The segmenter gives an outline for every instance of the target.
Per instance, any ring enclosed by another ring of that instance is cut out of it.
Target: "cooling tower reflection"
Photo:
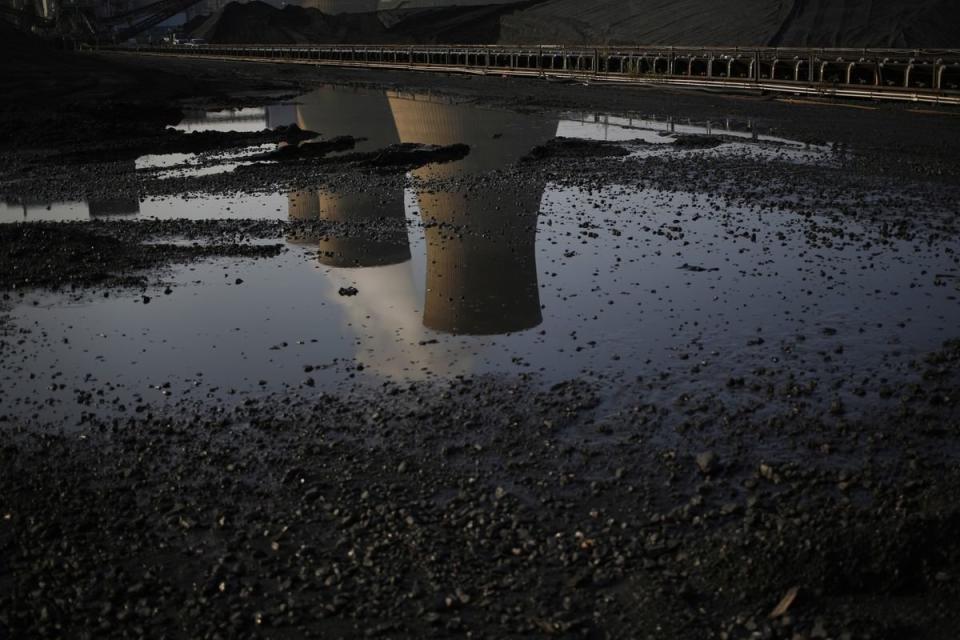
[[[313,131],[327,138],[344,135],[365,139],[359,142],[357,149],[378,149],[400,142],[385,92],[359,90],[346,87],[323,87],[299,97],[295,106],[296,122],[301,129]]]
[[[420,193],[418,198],[427,226],[425,230],[427,260],[424,324],[434,330],[456,334],[487,335],[507,333],[535,327],[542,322],[535,254],[536,217],[541,195],[540,191],[532,193],[498,194]],[[458,225],[469,219],[469,225],[463,228],[432,225],[439,218],[450,224]]]
[[[317,248],[317,260],[328,269],[328,297],[342,306],[345,320],[358,335],[360,346],[356,358],[369,369],[391,377],[413,376],[422,371],[448,371],[446,358],[431,363],[431,351],[423,347],[427,337],[420,318],[421,314],[405,220],[404,195],[401,188],[394,193],[336,193],[326,190],[301,191],[288,194],[289,217],[296,220],[320,220],[336,223],[313,237],[292,239],[287,241]],[[325,136],[350,135],[367,139],[358,144],[357,149],[378,149],[400,142],[384,92],[361,92],[343,88],[326,88],[300,97],[294,111],[298,126],[318,132]],[[338,289],[345,286],[355,286],[364,293],[354,298],[338,296]],[[456,358],[464,366],[468,366],[469,358]]]
[[[422,378],[432,374],[449,376],[469,372],[473,355],[461,344],[443,350],[431,340],[428,329],[422,323],[421,295],[418,289],[405,222],[403,192],[385,202],[364,194],[346,196],[325,192],[307,191],[288,194],[290,219],[315,219],[346,223],[342,226],[334,225],[313,237],[288,238],[289,243],[318,248],[317,260],[326,267],[326,298],[341,306],[344,320],[356,336],[358,351],[355,358],[371,372],[393,378]],[[353,286],[363,293],[354,297],[344,297],[338,294],[339,288]],[[367,221],[377,229],[361,230],[356,226]]]
[[[116,217],[125,216],[134,216],[140,213],[140,200],[135,196],[124,196],[103,195],[96,197],[92,197],[87,200],[89,215],[92,218]],[[119,162],[120,171],[133,176],[136,172],[136,164],[134,160]]]
[[[427,264],[424,324],[432,329],[455,334],[499,334],[531,328],[542,322],[535,255],[536,221],[545,183],[492,190],[459,190],[435,191],[427,187],[418,193],[419,210],[426,226]],[[510,112],[486,111],[477,119],[477,108],[429,100],[422,97],[390,96],[390,105],[401,141],[442,145],[467,143],[471,152],[464,160],[453,163],[429,165],[415,171],[414,176],[423,180],[452,178],[463,173],[484,172],[508,167],[536,146],[554,137],[557,121],[526,118]]]
[[[140,204],[138,198],[99,198],[88,200],[89,214],[92,218],[123,216],[130,216],[140,214]]]
[[[402,191],[385,199],[382,195],[362,194],[338,194],[326,191],[305,191],[291,193],[288,197],[290,218],[297,220],[323,220],[332,222],[347,223],[340,229],[334,226],[329,232],[309,239],[310,243],[318,247],[318,260],[324,265],[343,268],[381,266],[410,261],[411,255],[405,221]],[[304,238],[297,242],[303,244]]]
[[[393,194],[340,194],[327,191],[305,191],[288,194],[290,218],[305,220],[315,219],[348,224],[341,233],[334,227],[330,233],[311,239],[319,247],[318,258],[322,264],[333,267],[368,267],[395,264],[408,261],[411,256],[405,225],[403,194],[400,190]],[[297,126],[329,136],[349,134],[366,139],[360,144],[372,148],[383,148],[399,141],[385,93],[379,92],[362,92],[346,88],[324,88],[302,96],[295,107]],[[349,224],[377,226],[377,233],[358,233]]]
[[[318,248],[317,259],[326,269],[330,298],[344,308],[344,317],[357,336],[358,360],[384,375],[453,374],[470,371],[475,354],[472,343],[435,343],[435,331],[461,335],[495,335],[528,329],[542,323],[535,252],[536,226],[544,185],[506,186],[485,190],[450,187],[438,182],[461,175],[507,168],[532,149],[555,136],[558,121],[488,110],[478,119],[477,109],[434,100],[427,97],[323,88],[300,99],[295,111],[298,125],[326,136],[347,135],[367,138],[357,149],[372,150],[403,142],[443,145],[465,143],[471,148],[468,157],[455,162],[427,165],[412,172],[415,186],[407,195],[406,207],[418,210],[424,226],[425,261],[412,261],[403,192],[337,193],[325,190],[288,193],[289,217],[295,220],[320,220],[344,224],[327,226],[313,237],[289,238],[292,243]],[[356,286],[361,293],[354,297],[337,296],[339,286]]]

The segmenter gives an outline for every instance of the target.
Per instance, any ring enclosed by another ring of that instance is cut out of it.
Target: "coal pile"
[[[257,1],[243,4],[230,3],[216,16],[202,25],[203,29],[194,31],[192,35],[206,38],[209,42],[222,44],[251,43],[302,44],[312,42],[369,42],[371,35],[382,33],[383,27],[373,14],[354,14],[347,16],[329,16],[317,10],[293,6],[278,9],[263,2]]]
[[[605,0],[587,3],[577,0],[550,0],[502,19],[501,43],[544,42],[566,44],[583,43],[742,46],[839,47],[956,47],[960,41],[960,13],[952,0],[918,0],[907,3],[894,0],[799,0],[772,2],[761,0],[737,0],[721,3],[704,0]]]
[[[587,3],[576,0],[533,0],[521,4],[383,10],[378,12],[329,15],[315,9],[292,6],[279,9],[262,2],[232,3],[208,18],[192,22],[189,34],[216,43],[305,44],[309,43],[512,44],[597,44],[826,47],[960,47],[960,15],[953,0],[919,0],[907,3],[890,0],[798,0],[774,2],[747,0],[717,3],[706,0],[603,0]]]
[[[388,10],[375,13],[359,13],[330,15],[313,8],[290,6],[279,9],[263,2],[233,3],[204,20],[195,20],[189,32],[191,37],[201,37],[212,43],[225,44],[302,44],[322,42],[357,43],[399,43],[420,44],[443,43],[489,43],[501,40],[500,26],[502,16],[533,6],[542,0],[518,4]]]

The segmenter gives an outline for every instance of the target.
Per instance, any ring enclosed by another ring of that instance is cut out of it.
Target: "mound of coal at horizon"
[[[891,0],[736,0],[720,3],[703,0],[604,0],[588,3],[577,0],[549,0],[545,3],[503,18],[502,42],[517,42],[531,40],[559,43],[631,43],[677,45],[720,45],[839,47],[951,47],[960,44],[960,15],[953,0],[917,0],[907,3]]]
[[[955,0],[918,0],[908,3],[891,0],[737,0],[720,4],[706,0],[603,0],[587,3],[576,0],[535,0],[507,5],[455,6],[330,15],[316,9],[293,6],[277,9],[259,1],[229,4],[221,11],[193,24],[191,35],[217,43],[481,43],[626,44],[696,46],[919,47],[960,47],[960,11],[956,11]]]
[[[361,43],[487,43],[500,41],[501,16],[534,5],[543,0],[534,0],[516,4],[386,10],[374,13],[326,14],[316,9],[290,5],[280,9],[256,0],[248,3],[231,3],[206,19],[193,21],[188,34],[219,44],[300,44],[326,42]]]

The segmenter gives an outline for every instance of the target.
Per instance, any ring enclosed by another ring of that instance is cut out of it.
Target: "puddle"
[[[296,104],[189,116],[180,126],[186,130],[252,130],[295,122],[324,136],[363,135],[359,151],[404,142],[471,145],[471,153],[461,161],[414,170],[407,187],[391,194],[306,191],[265,196],[173,198],[17,205],[0,208],[1,220],[83,220],[102,217],[319,219],[352,223],[393,221],[395,232],[288,239],[281,257],[252,261],[214,260],[170,269],[146,306],[137,292],[105,298],[98,293],[67,302],[62,295],[30,293],[9,312],[17,338],[1,375],[9,413],[44,416],[71,415],[79,399],[85,409],[125,414],[145,400],[192,399],[203,403],[236,393],[257,393],[310,383],[319,391],[360,381],[370,384],[491,373],[532,373],[546,383],[582,376],[608,382],[611,395],[623,378],[654,378],[678,393],[722,388],[727,379],[780,370],[816,387],[824,400],[841,394],[852,407],[876,402],[877,388],[902,377],[911,359],[955,336],[960,317],[957,288],[935,275],[956,273],[956,240],[926,244],[876,237],[875,231],[847,221],[838,239],[829,220],[740,206],[709,195],[609,186],[591,191],[544,182],[492,188],[438,188],[436,180],[504,168],[553,136],[668,144],[678,135],[719,135],[762,153],[795,153],[799,162],[831,151],[755,132],[748,123],[690,123],[576,114],[553,117],[520,115],[403,94],[322,89],[300,98]],[[140,159],[138,169],[188,169],[195,160],[187,156]],[[715,148],[684,153],[723,153]]]
[[[14,404],[8,410],[47,413],[73,406],[72,390],[91,384],[111,391],[97,400],[102,410],[129,409],[139,398],[204,399],[298,386],[309,377],[323,390],[358,381],[437,379],[483,373],[533,373],[547,383],[584,375],[593,379],[677,375],[672,393],[708,389],[761,369],[791,371],[802,383],[814,382],[825,399],[841,394],[851,407],[876,401],[877,388],[900,377],[911,359],[953,337],[960,319],[957,289],[938,285],[934,275],[956,268],[944,247],[920,247],[894,240],[881,251],[864,251],[857,243],[816,244],[810,228],[828,222],[736,207],[717,199],[688,193],[642,192],[616,186],[590,192],[547,184],[501,201],[514,202],[465,232],[428,222],[447,217],[459,194],[404,192],[389,207],[400,224],[396,234],[372,240],[334,235],[288,241],[289,250],[276,260],[212,261],[174,269],[165,280],[173,293],[149,290],[151,304],[143,305],[138,294],[65,303],[61,296],[31,293],[11,313],[32,355],[5,369],[3,384]],[[324,211],[326,217],[355,222],[372,215],[362,199],[304,192],[287,203],[297,211]],[[45,404],[62,383],[61,401]],[[354,297],[339,294],[347,286],[358,289]],[[849,233],[870,233],[851,225]],[[860,398],[859,385],[871,390]]]

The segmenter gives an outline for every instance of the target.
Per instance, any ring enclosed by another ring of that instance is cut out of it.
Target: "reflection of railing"
[[[960,104],[960,50],[736,48],[649,47],[589,47],[541,45],[489,46],[263,45],[207,45],[196,47],[138,47],[123,50],[162,54],[332,65],[563,77],[623,83],[654,83],[698,87],[764,90],[773,92],[953,104]]]
[[[269,115],[266,108],[250,108],[217,112],[201,112],[187,111],[184,118],[177,124],[177,128],[187,131],[200,130],[208,130],[227,131],[240,130],[257,131],[269,127]],[[279,124],[288,124],[286,121]]]
[[[829,147],[761,133],[750,120],[738,123],[733,122],[729,119],[698,122],[687,119],[678,119],[671,117],[661,119],[612,116],[608,114],[588,113],[571,113],[564,114],[560,122],[557,135],[564,137],[583,138],[605,140],[631,140],[644,138],[648,141],[656,141],[665,143],[674,141],[673,134],[690,135],[715,135],[755,142],[770,142],[813,150],[826,151]]]

